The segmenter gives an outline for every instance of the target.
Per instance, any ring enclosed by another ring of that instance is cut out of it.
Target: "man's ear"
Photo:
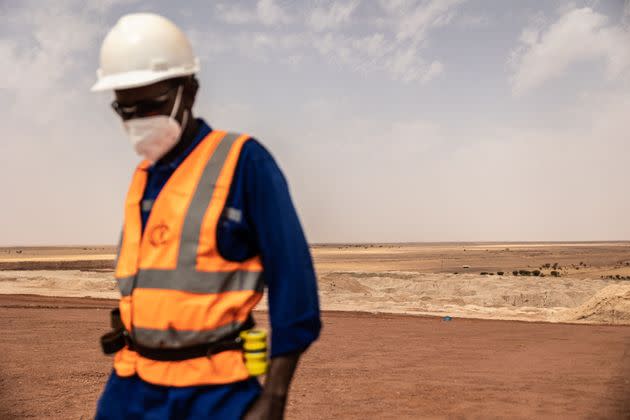
[[[195,76],[193,75],[187,79],[184,85],[183,95],[184,101],[184,107],[188,109],[192,109],[195,101],[197,92],[199,88],[199,83]]]

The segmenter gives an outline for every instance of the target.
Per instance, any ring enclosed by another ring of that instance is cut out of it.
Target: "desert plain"
[[[313,245],[312,252],[318,277],[324,327],[321,337],[305,355],[293,384],[287,412],[287,419],[362,418],[630,418],[630,242],[580,242],[572,243],[453,243]],[[4,362],[0,370],[0,418],[92,418],[98,396],[111,369],[111,360],[98,352],[98,336],[108,329],[108,312],[118,295],[113,277],[114,246],[78,246],[74,247],[0,247],[0,349]],[[262,326],[267,326],[265,303],[254,314]]]

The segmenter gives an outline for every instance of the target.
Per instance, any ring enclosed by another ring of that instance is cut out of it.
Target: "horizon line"
[[[336,242],[315,242],[309,243],[309,247],[334,246],[347,246],[356,245],[360,246],[371,245],[450,245],[459,244],[463,245],[492,244],[575,244],[630,243],[630,239],[615,239],[613,240],[504,240],[480,240],[472,241],[468,240],[462,241],[404,241],[396,242],[386,241],[382,242],[378,241]],[[38,244],[34,245],[0,245],[0,249],[29,248],[106,248],[117,247],[117,244],[58,244],[54,245],[46,244]]]

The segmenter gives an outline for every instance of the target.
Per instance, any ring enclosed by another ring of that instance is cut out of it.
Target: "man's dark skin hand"
[[[165,163],[171,161],[180,154],[191,144],[198,129],[198,125],[192,114],[192,108],[199,85],[195,77],[182,78],[166,80],[146,86],[115,91],[116,100],[112,105],[123,121],[128,119],[144,117],[155,115],[170,115],[174,105],[178,87],[183,85],[182,98],[182,107],[174,117],[180,124],[184,124],[184,110],[188,115],[180,140],[160,161]],[[284,416],[284,410],[291,381],[298,363],[301,353],[297,352],[284,355],[271,359],[262,394],[253,404],[245,415],[244,420],[282,420]]]
[[[267,374],[262,394],[254,403],[243,418],[245,420],[282,420],[284,417],[284,410],[291,381],[299,359],[302,353],[292,353],[280,356],[271,359],[269,370]]]

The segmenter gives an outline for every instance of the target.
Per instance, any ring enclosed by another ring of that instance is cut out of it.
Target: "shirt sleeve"
[[[280,169],[271,155],[261,144],[254,140],[250,140],[243,147],[241,158],[244,193],[244,215],[248,220],[251,234],[261,255],[267,289],[269,313],[271,328],[271,357],[304,350],[319,337],[321,325],[316,277],[308,244],[290,196],[288,185]]]

